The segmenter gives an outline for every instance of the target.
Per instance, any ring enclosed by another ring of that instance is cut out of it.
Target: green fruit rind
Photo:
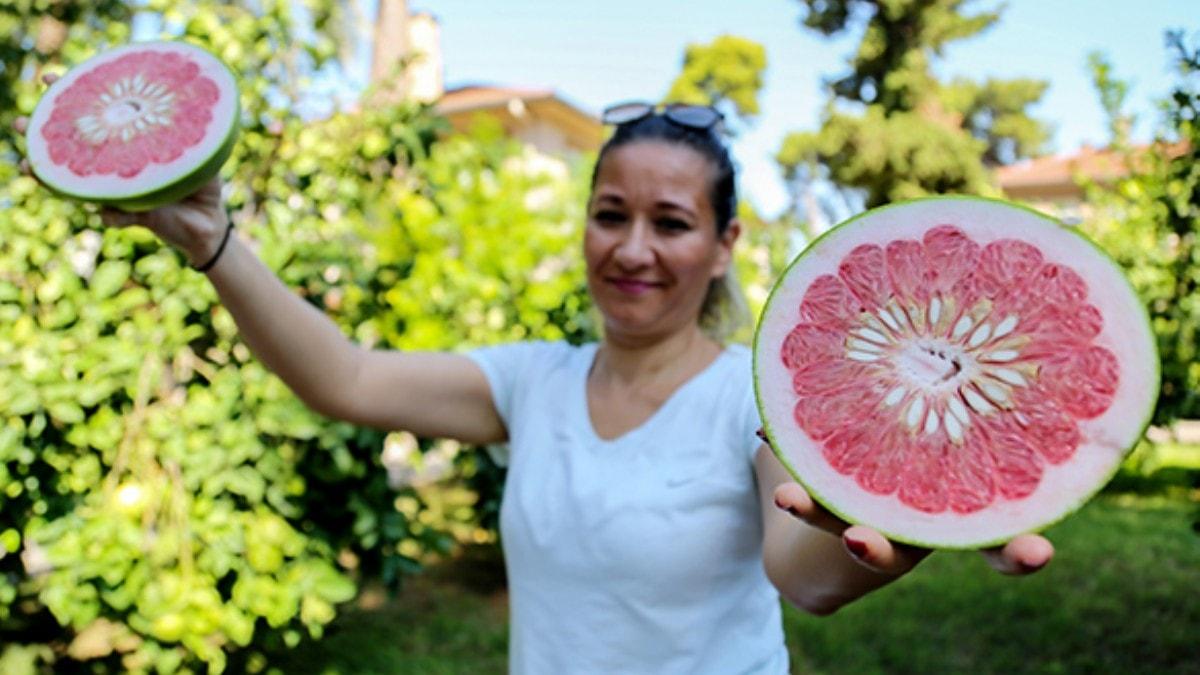
[[[228,66],[210,53],[206,52],[223,70],[233,87],[232,97],[233,109],[229,117],[230,122],[220,145],[215,145],[206,158],[193,170],[166,185],[156,186],[146,190],[114,195],[90,194],[67,188],[46,173],[38,162],[30,161],[30,170],[50,192],[63,198],[113,207],[128,212],[144,212],[182,199],[193,193],[216,175],[231,155],[239,135],[239,122],[241,115],[240,96],[237,90],[237,78]],[[134,43],[113,49],[168,47],[183,45],[204,51],[198,45],[182,41],[147,41]],[[51,100],[59,81],[43,94],[39,106]],[[31,124],[26,133],[27,145],[41,141],[32,137],[37,128]]]
[[[778,362],[779,354],[764,354],[763,333],[766,318],[792,270],[821,248],[821,244],[864,218],[875,217],[892,210],[927,204],[961,201],[998,205],[1026,212],[1089,245],[1112,270],[1113,277],[1121,280],[1129,294],[1136,298],[1136,294],[1121,268],[1108,253],[1086,235],[1050,216],[1027,206],[994,198],[954,195],[922,198],[897,202],[856,215],[823,233],[794,258],[780,275],[769,294],[757,323],[753,342],[752,363],[755,394],[763,430],[772,452],[793,478],[808,491],[812,498],[837,517],[848,523],[873,527],[893,541],[922,547],[952,550],[972,550],[1003,545],[1017,535],[1026,532],[1041,532],[1063,520],[1084,505],[1110,481],[1120,467],[1120,461],[1114,462],[1106,474],[1089,489],[1080,491],[1072,502],[1033,527],[996,536],[989,536],[959,542],[930,540],[908,535],[903,532],[854,519],[842,505],[829,498],[820,487],[798,470],[788,453],[780,431],[773,426],[765,408],[765,395],[759,375],[764,359],[773,359],[772,367],[782,367]],[[1152,419],[1158,398],[1161,379],[1161,366],[1156,342],[1150,329],[1150,318],[1145,305],[1139,301],[1137,318],[1129,317],[1129,321],[1138,321],[1150,338],[1145,342],[1151,357],[1147,359],[1152,369],[1152,392],[1141,411],[1125,411],[1130,417],[1139,416],[1134,443],[1143,436]],[[1131,446],[1125,448],[1122,457],[1127,456]]]

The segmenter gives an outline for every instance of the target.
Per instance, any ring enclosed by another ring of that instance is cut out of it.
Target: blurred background
[[[251,356],[206,280],[143,229],[104,230],[92,208],[54,198],[16,170],[25,145],[10,124],[37,104],[42,74],[63,72],[104,48],[136,40],[185,39],[210,49],[236,71],[243,106],[242,135],[223,173],[237,231],[289,285],[363,344],[408,349],[461,349],[519,339],[590,340],[597,335],[578,252],[591,161],[607,133],[597,115],[608,104],[629,100],[713,104],[724,112],[743,197],[737,273],[756,312],[780,271],[816,235],[864,208],[927,194],[975,194],[1019,200],[1082,230],[1120,262],[1145,303],[1159,343],[1164,386],[1151,428],[1102,495],[1048,533],[1060,550],[1051,568],[1024,580],[998,579],[975,555],[939,553],[894,586],[825,619],[784,613],[796,672],[1199,673],[1200,567],[1200,367],[1195,354],[1200,314],[1200,162],[1200,26],[1191,1],[795,0],[612,2],[417,0],[0,0],[0,673],[215,672],[425,673],[504,672],[508,614],[495,518],[504,478],[486,449],[333,423],[307,410]]]

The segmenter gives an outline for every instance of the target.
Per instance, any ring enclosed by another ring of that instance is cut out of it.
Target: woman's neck
[[[672,387],[703,369],[720,353],[721,347],[696,326],[661,337],[639,338],[616,335],[606,335],[600,344],[590,376],[596,380],[623,386],[645,386],[664,385]]]

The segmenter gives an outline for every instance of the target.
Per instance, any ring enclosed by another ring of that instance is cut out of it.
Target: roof
[[[1130,156],[1134,162],[1154,146],[1145,145],[1133,148],[1131,153],[1110,149],[1101,149],[1085,146],[1075,153],[1054,155],[1025,160],[1014,164],[1000,167],[996,171],[998,183],[1005,193],[1014,198],[1049,197],[1062,197],[1079,195],[1081,191],[1078,182],[1080,178],[1108,184],[1130,174]],[[1173,157],[1186,152],[1187,146],[1184,142],[1164,146],[1168,155]]]
[[[470,85],[447,90],[437,102],[437,110],[444,114],[465,111],[507,106],[512,99],[519,99],[525,102],[548,99],[555,96],[554,91],[549,89],[519,88],[478,85]]]
[[[476,113],[488,113],[498,118],[510,134],[516,134],[519,129],[538,123],[548,125],[561,131],[563,137],[574,151],[588,151],[598,149],[604,137],[604,128],[597,117],[563,98],[552,89],[470,85],[447,90],[435,105],[437,111],[448,118],[456,129],[465,128]]]

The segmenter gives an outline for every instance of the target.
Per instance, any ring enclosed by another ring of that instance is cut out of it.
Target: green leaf
[[[108,298],[116,293],[128,279],[132,268],[128,261],[118,260],[110,260],[102,263],[95,269],[89,281],[89,286],[94,296],[98,299]]]
[[[70,401],[60,401],[48,402],[47,410],[53,419],[64,424],[76,424],[84,421],[84,414],[83,410],[77,403]]]

